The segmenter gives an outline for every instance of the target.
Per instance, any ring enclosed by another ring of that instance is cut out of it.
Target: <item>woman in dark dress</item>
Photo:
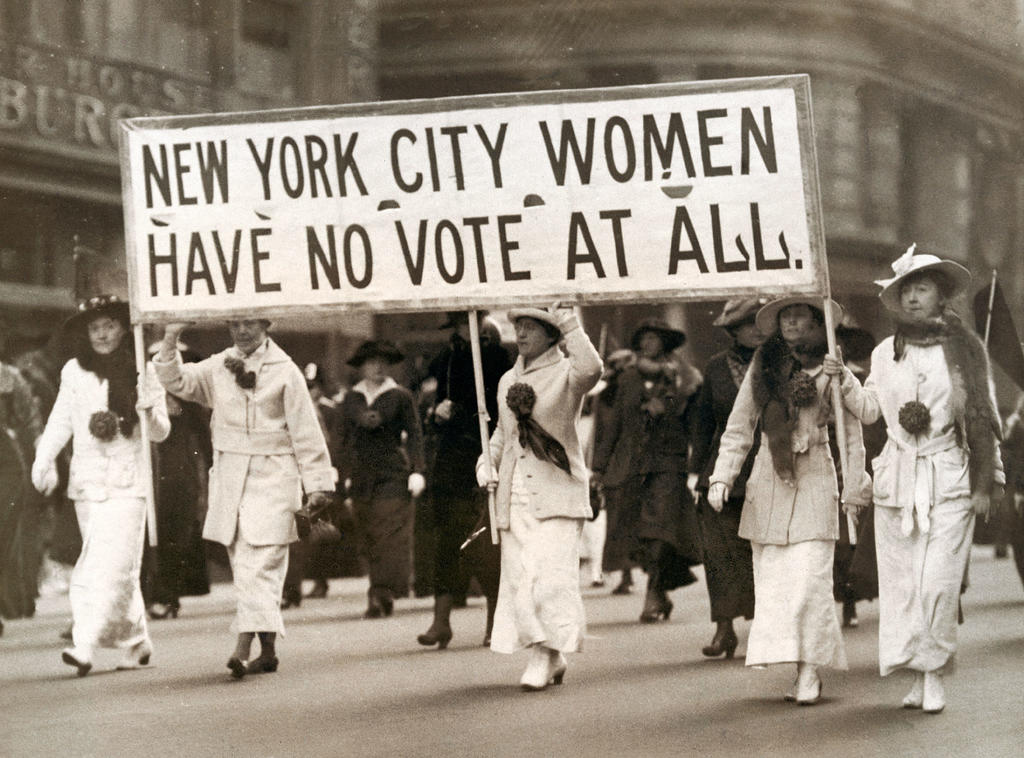
[[[0,634],[3,629],[2,617],[15,618],[34,615],[37,592],[37,577],[41,554],[38,534],[40,513],[38,497],[31,486],[30,471],[34,445],[42,429],[42,422],[30,387],[15,368],[0,361]]]
[[[706,497],[710,475],[716,462],[719,442],[726,425],[740,386],[756,349],[765,340],[755,323],[755,316],[762,303],[756,299],[735,299],[727,302],[713,325],[726,329],[733,343],[728,349],[712,357],[704,371],[704,382],[695,402],[695,422],[692,443],[691,479],[697,476],[696,489],[699,494],[697,510],[702,536],[704,562],[712,621],[717,625],[712,641],[701,650],[708,658],[723,655],[731,659],[739,642],[732,623],[735,618],[753,619],[754,599],[752,553],[749,541],[738,536],[739,522],[745,495],[745,485],[759,446],[757,436],[735,482],[728,501],[720,513],[709,507]]]
[[[158,545],[154,550],[147,546],[146,565],[142,589],[150,619],[176,618],[180,608],[180,597],[209,594],[209,584],[201,524],[205,509],[206,486],[205,477],[212,460],[208,413],[200,406],[168,394],[166,400],[171,429],[167,439],[155,447],[154,463],[154,487],[156,504]],[[181,350],[184,362],[198,362],[199,356],[192,351]]]
[[[640,622],[647,623],[669,618],[673,606],[667,594],[670,590],[696,582],[696,577],[689,568],[702,562],[694,505],[686,486],[691,400],[700,383],[700,373],[687,364],[674,360],[669,354],[685,342],[685,334],[659,321],[641,323],[631,339],[631,346],[638,355],[637,366],[626,369],[620,377],[611,424],[596,444],[593,469],[601,482],[612,461],[629,460],[629,470],[623,492],[633,493],[632,502],[624,505],[635,513],[636,559],[648,575],[648,586]]]
[[[457,585],[460,565],[460,546],[480,523],[481,514],[486,506],[476,482],[475,467],[481,452],[480,430],[467,313],[451,312],[442,328],[453,329],[448,346],[430,363],[429,374],[438,384],[429,423],[435,435],[437,447],[430,478],[430,512],[436,532],[434,559],[434,619],[429,629],[417,637],[418,643],[445,648],[453,637],[449,618]],[[500,552],[486,536],[480,536],[476,552],[461,556],[467,572],[476,575],[487,601],[486,645],[489,641],[499,587]],[[481,356],[485,402],[490,419],[489,430],[493,432],[498,416],[497,387],[499,380],[511,366],[508,355],[500,344],[481,339]]]
[[[361,345],[347,363],[360,370],[362,378],[346,395],[341,405],[340,461],[339,472],[343,482],[349,482],[359,528],[368,558],[370,584],[365,618],[378,618],[391,615],[395,598],[408,596],[409,588],[413,517],[413,498],[418,497],[425,488],[422,433],[413,395],[387,374],[388,367],[402,361],[404,356],[394,344],[384,341],[368,341]]]

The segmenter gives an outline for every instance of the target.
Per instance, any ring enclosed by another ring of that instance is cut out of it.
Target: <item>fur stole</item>
[[[964,326],[956,313],[947,310],[941,317],[922,324],[899,321],[894,338],[894,356],[897,361],[902,358],[906,344],[925,345],[941,344],[952,385],[951,406],[957,442],[968,454],[971,492],[991,493],[995,480],[997,446],[1002,434],[999,417],[993,405],[990,390],[990,370],[987,352],[980,338]]]
[[[795,455],[792,449],[792,435],[795,428],[800,408],[794,403],[792,378],[803,368],[819,365],[827,349],[827,344],[817,341],[812,344],[791,349],[777,332],[756,350],[751,363],[753,397],[756,407],[761,410],[762,430],[767,438],[774,469],[781,478],[787,481],[793,481],[795,474]],[[830,409],[830,404],[826,395],[825,402],[818,402],[820,423],[825,423]]]

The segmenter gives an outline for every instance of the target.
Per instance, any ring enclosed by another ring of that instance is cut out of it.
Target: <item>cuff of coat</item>
[[[159,360],[159,353],[151,359],[151,363],[161,384],[165,386],[179,378],[181,373],[180,368],[183,363],[180,353],[176,351],[170,362],[163,362]]]
[[[574,330],[580,328],[580,323],[575,313],[570,313],[570,314],[558,320],[558,325],[563,335],[565,335]]]
[[[338,477],[336,469],[332,467],[323,469],[317,469],[303,473],[302,478],[303,489],[307,493],[319,491],[334,491]]]

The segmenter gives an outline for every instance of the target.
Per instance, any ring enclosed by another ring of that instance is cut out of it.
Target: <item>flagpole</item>
[[[993,308],[996,288],[997,276],[997,270],[993,268],[992,273],[986,318],[984,334],[984,343],[987,348],[988,346]]]
[[[495,478],[493,462],[490,453],[489,416],[487,412],[479,334],[478,313],[475,309],[468,312],[468,321],[470,336],[470,343],[474,374],[474,381],[477,404],[477,413],[484,465],[487,477],[488,511],[492,544],[499,545],[499,536],[497,528],[496,515],[495,490],[492,484]]]
[[[833,378],[830,382],[835,426],[836,440],[844,482],[850,482],[849,476],[855,475],[849,469],[847,463],[846,432],[844,418],[843,403],[840,382]],[[831,305],[831,293],[830,284],[826,285],[826,294],[823,300],[823,312],[825,321],[827,345],[829,352],[833,357],[837,357],[837,348],[835,336],[835,325]],[[849,535],[849,541],[851,545],[856,545],[856,522],[851,513],[846,512]]]
[[[158,544],[156,513],[152,474],[152,461],[150,443],[148,412],[142,411],[139,415],[139,422],[141,439],[142,465],[147,509],[146,524],[148,537],[150,546],[155,548]],[[146,380],[146,359],[143,336],[143,325],[134,323],[133,330],[136,364],[140,384],[144,384]]]

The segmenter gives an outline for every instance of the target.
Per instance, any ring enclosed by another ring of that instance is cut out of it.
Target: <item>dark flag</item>
[[[977,332],[984,339],[988,322],[988,352],[991,359],[1000,366],[1019,388],[1024,389],[1024,352],[1014,324],[1010,310],[998,281],[994,281],[992,285],[982,288],[976,295],[973,301],[973,310]],[[991,314],[989,318],[989,304],[990,296],[992,300]]]

